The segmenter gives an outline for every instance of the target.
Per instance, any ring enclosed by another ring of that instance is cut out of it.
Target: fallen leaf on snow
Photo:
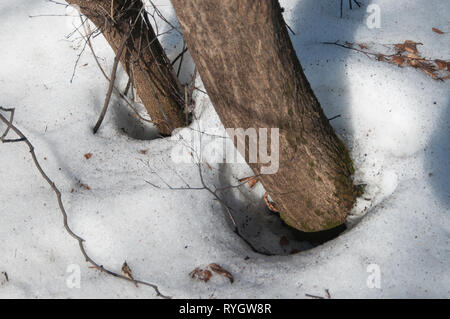
[[[431,70],[428,68],[423,67],[423,68],[420,69],[426,74],[434,79],[437,79],[437,75]]]
[[[193,278],[206,282],[208,282],[210,279],[212,275],[212,274],[209,270],[205,270],[198,267],[196,267],[189,275]]]
[[[421,56],[417,49],[417,45],[424,45],[421,43],[410,40],[407,40],[402,43],[393,44],[393,46],[396,50],[396,53],[388,55],[380,53],[369,52],[365,50],[368,46],[364,44],[357,44],[362,49],[357,51],[359,51],[369,55],[375,56],[377,60],[395,64],[400,67],[409,66],[423,71],[427,75],[435,80],[439,80],[441,81],[449,79],[450,77],[447,72],[450,71],[450,61],[437,59],[433,60],[429,60]],[[339,44],[338,45],[351,49],[353,48],[351,43],[345,42],[345,45]]]
[[[445,61],[437,59],[435,60],[434,61],[440,70],[446,69],[447,68],[448,70],[449,64],[449,63]]]
[[[414,53],[409,52],[407,55],[408,58],[422,60],[424,59],[418,55]]]
[[[80,186],[85,189],[87,190],[91,190],[90,186],[86,184],[81,184]]]
[[[251,190],[256,184],[256,182],[257,184],[259,180],[256,178],[254,179],[249,181],[248,184],[248,185]]]
[[[438,77],[436,73],[435,74],[436,68],[436,67],[430,63],[426,62],[420,62],[418,68],[420,69],[429,76],[433,78],[433,79],[437,79]]]
[[[214,272],[220,275],[227,277],[230,281],[232,284],[234,281],[234,279],[231,273],[226,270],[222,267],[214,263],[211,263],[209,266],[213,272]]]
[[[259,180],[257,177],[253,176],[250,177],[246,177],[238,180],[239,184],[240,183],[248,182],[248,185],[251,190],[256,184]]]
[[[415,42],[410,40],[407,40],[403,43],[395,44],[396,50],[397,48],[398,53],[403,53],[401,52],[407,51],[414,54],[418,53],[417,46],[417,45],[421,45],[422,43]]]
[[[444,32],[438,29],[433,27],[432,30],[434,32],[441,35],[445,33]]]
[[[268,197],[269,195],[269,194],[267,191],[264,196],[264,199],[266,204],[270,211],[278,213],[279,212],[274,205],[270,202]]]
[[[380,61],[385,61],[386,59],[385,55],[381,54],[377,54],[377,60]]]
[[[398,65],[398,66],[402,66],[403,62],[404,64],[405,59],[404,57],[398,56],[394,56],[393,58],[392,56],[391,62],[392,62]]]
[[[408,40],[406,40],[404,44],[405,50],[411,53],[415,53],[414,54],[418,52],[417,47],[418,44],[421,44]]]
[[[205,163],[210,170],[213,170],[212,166],[206,161],[205,162]]]
[[[361,49],[368,49],[368,46],[362,43],[358,44]]]
[[[84,157],[87,159],[90,159],[92,157],[92,153],[87,153],[85,155],[84,153]]]
[[[121,271],[122,275],[129,279],[134,281],[134,279],[132,275],[132,272],[130,268],[125,261],[122,266]],[[135,282],[136,287],[138,287],[138,284]]]
[[[409,65],[415,68],[418,68],[420,65],[418,61],[419,60],[413,59],[408,59],[408,61],[407,61]]]

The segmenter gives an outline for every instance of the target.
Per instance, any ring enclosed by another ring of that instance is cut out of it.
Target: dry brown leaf
[[[448,69],[448,62],[441,60],[438,59],[434,60],[434,61],[439,69],[442,70],[446,69],[447,67]]]
[[[243,183],[248,182],[248,185],[250,189],[254,187],[255,185],[259,180],[257,177],[253,176],[249,177],[246,177],[238,180],[239,183]]]
[[[368,49],[368,46],[362,43],[358,44],[358,46],[362,49]]]
[[[91,190],[90,186],[86,184],[81,184],[80,186],[86,190]]]
[[[417,46],[418,44],[422,44],[409,40],[407,40],[403,43],[395,44],[395,48],[397,49],[397,53],[402,53],[405,51],[407,51],[414,54],[418,53]]]
[[[395,44],[395,48],[396,48],[398,53],[401,53],[405,51],[405,47],[404,44]]]
[[[422,68],[429,70],[430,72],[434,72],[438,70],[437,69],[432,63],[426,62],[421,62]]]
[[[278,213],[279,212],[273,204],[269,201],[268,197],[269,193],[267,191],[264,196],[264,199],[267,206],[269,210],[273,211],[271,212],[275,212]]]
[[[399,56],[395,56],[391,58],[391,62],[392,62],[398,65],[399,66],[400,66],[404,63],[405,59],[404,57]]]
[[[193,278],[206,282],[208,282],[210,279],[212,275],[212,274],[209,270],[205,270],[198,267],[196,267],[189,275]]]
[[[414,53],[408,52],[407,55],[408,58],[422,60],[424,59],[418,55]]]
[[[259,179],[255,178],[251,180],[248,182],[248,185],[251,190],[257,183],[258,183]]]
[[[420,69],[429,76],[433,78],[433,79],[437,79],[437,75],[432,71],[429,69],[425,67],[421,67]]]
[[[433,27],[432,30],[434,32],[441,35],[445,33],[444,32],[438,29]]]
[[[385,61],[386,59],[385,55],[381,54],[377,54],[377,60],[380,61]]]
[[[141,149],[143,150],[139,150],[139,153],[143,155],[146,155],[148,153],[148,149]]]
[[[448,75],[444,77],[441,79],[444,80],[450,79],[450,75]]]
[[[121,269],[122,275],[129,279],[133,281],[135,281],[135,280],[132,275],[132,272],[130,268],[125,261],[123,264]],[[138,287],[138,284],[135,282],[136,287]]]
[[[254,176],[249,176],[251,177],[245,177],[238,180],[239,183],[243,183],[248,181],[254,178]]]
[[[434,64],[431,63],[424,60],[408,60],[408,64],[416,68],[420,69],[426,74],[432,78],[436,80],[439,79],[437,74],[436,73],[437,69]]]
[[[205,163],[210,170],[213,170],[212,166],[206,161],[205,162]]]
[[[416,53],[418,52],[417,47],[418,44],[422,44],[410,40],[406,40],[404,43],[404,46],[405,50],[411,53]]]
[[[424,45],[421,43],[410,40],[406,40],[402,43],[393,44],[396,50],[396,54],[390,55],[385,55],[381,53],[375,54],[377,61],[383,61],[395,64],[400,67],[406,66],[410,66],[417,69],[421,69],[428,76],[436,80],[445,80],[449,78],[449,76],[444,76],[441,71],[445,70],[450,71],[450,61],[448,61],[437,59],[433,61],[427,60],[420,55],[417,48],[418,45]],[[278,211],[268,199],[266,194],[264,197],[266,204],[270,210]],[[367,49],[367,45],[363,43],[355,43],[362,49]],[[353,48],[353,43],[345,42],[347,48]],[[433,27],[433,31],[442,34],[443,32]]]
[[[92,157],[92,153],[87,153],[85,155],[84,153],[84,157],[87,159],[90,159]]]
[[[420,64],[417,60],[413,59],[408,59],[408,61],[407,61],[409,65],[415,68],[417,68],[421,65]]]
[[[218,274],[228,278],[232,284],[234,281],[234,279],[231,273],[226,270],[222,267],[214,263],[210,263],[209,266],[213,272],[217,273]]]

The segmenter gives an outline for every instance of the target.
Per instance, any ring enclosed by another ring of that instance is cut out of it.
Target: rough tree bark
[[[164,51],[151,26],[145,13],[141,10],[143,5],[141,0],[66,0],[71,5],[78,6],[82,14],[89,18],[103,34],[110,45],[116,53],[123,37],[130,32],[130,36],[127,42],[125,52],[120,59],[129,76],[133,76],[134,85],[153,122],[162,134],[169,136],[173,129],[186,125],[183,113],[184,101],[181,86]]]
[[[311,232],[329,229],[343,223],[357,196],[359,188],[352,183],[353,165],[346,147],[334,132],[305,76],[292,44],[277,0],[171,0],[177,15],[189,48],[211,100],[225,127],[230,128],[280,128],[280,165],[277,173],[259,177],[262,183],[276,204],[282,218],[290,225],[302,231]],[[249,163],[255,174],[260,174],[263,163]]]

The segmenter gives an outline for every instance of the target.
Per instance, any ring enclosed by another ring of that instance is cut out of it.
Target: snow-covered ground
[[[342,115],[331,122],[350,148],[357,170],[355,180],[367,184],[364,199],[360,199],[349,220],[349,228],[341,236],[318,247],[292,255],[270,256],[254,253],[245,242],[233,233],[222,206],[207,191],[175,191],[166,189],[159,176],[173,186],[200,185],[196,165],[175,163],[171,158],[173,147],[180,143],[175,139],[149,139],[154,133],[137,122],[120,99],[115,97],[99,133],[94,136],[92,130],[103,103],[107,85],[88,50],[81,57],[71,84],[74,64],[83,45],[76,34],[69,39],[75,17],[57,16],[68,12],[64,6],[41,0],[5,0],[0,2],[0,106],[17,108],[15,123],[30,139],[45,170],[61,189],[72,228],[85,239],[88,252],[99,263],[119,272],[125,259],[136,278],[158,284],[163,293],[178,298],[306,298],[305,294],[324,295],[327,288],[333,298],[398,297],[450,297],[450,218],[450,90],[449,82],[438,82],[411,68],[401,68],[373,60],[360,53],[320,42],[340,40],[359,43],[390,44],[411,40],[423,43],[419,48],[424,57],[450,59],[449,22],[450,2],[437,0],[362,0],[364,7],[344,11],[344,18],[339,18],[339,0],[284,0],[285,19],[296,34],[292,39],[307,76],[328,116]],[[26,145],[0,144],[0,297],[52,297],[65,298],[124,297],[151,298],[155,296],[152,289],[116,279],[90,268],[81,255],[77,243],[65,232],[54,194],[35,170]],[[280,246],[281,227],[263,210],[261,185],[252,190],[236,189],[221,195],[237,212],[237,221],[244,222],[250,217],[249,239],[267,250],[281,254],[302,244],[291,240],[289,248]],[[222,187],[252,174],[244,164],[220,165],[212,163],[202,167],[208,185]],[[190,127],[222,135],[223,129],[207,97],[198,92],[195,112],[198,118]],[[214,261],[234,274],[235,283],[216,275],[207,283],[190,278],[188,274],[196,267],[204,267]],[[113,53],[104,40],[97,36],[93,44],[108,73],[112,68]],[[181,50],[182,40],[180,34],[172,33],[161,39],[173,59]],[[369,29],[366,23],[368,4],[377,4],[381,10],[381,28]],[[155,2],[170,21],[176,21],[169,0]],[[81,276],[80,287],[70,288],[66,282],[79,266]],[[193,63],[186,58],[181,79],[187,80]],[[122,69],[119,74],[119,86],[124,87],[127,80]],[[371,286],[378,270],[380,274],[380,288]],[[440,35],[432,31],[433,26],[447,33]],[[155,190],[146,180],[164,187]],[[29,18],[29,15],[56,15]],[[90,160],[83,156],[92,153]]]

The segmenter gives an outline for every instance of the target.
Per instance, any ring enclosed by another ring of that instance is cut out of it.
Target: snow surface
[[[158,284],[162,292],[176,298],[306,298],[305,294],[324,295],[327,288],[333,298],[449,297],[450,172],[449,83],[436,82],[415,69],[397,67],[372,60],[361,54],[320,42],[341,40],[352,42],[386,44],[413,40],[425,44],[419,48],[425,57],[449,59],[449,32],[441,36],[431,31],[432,26],[448,32],[450,2],[435,0],[362,1],[364,7],[344,11],[344,17],[339,19],[339,1],[281,0],[287,22],[296,33],[292,39],[307,76],[328,117],[342,114],[331,123],[349,147],[357,169],[355,181],[367,184],[366,192],[349,217],[348,228],[341,236],[318,247],[292,255],[287,255],[292,248],[301,248],[304,243],[291,241],[290,246],[280,247],[280,236],[284,230],[263,208],[261,197],[264,191],[260,185],[250,192],[247,188],[233,189],[220,195],[237,211],[236,217],[240,224],[251,218],[246,234],[257,247],[286,256],[267,256],[253,252],[246,243],[234,234],[220,204],[207,191],[173,191],[165,189],[159,176],[174,187],[184,186],[183,179],[193,186],[200,186],[198,171],[193,164],[177,164],[171,158],[172,151],[187,128],[172,139],[154,139],[154,130],[135,120],[123,101],[115,97],[99,133],[94,136],[92,130],[103,103],[107,85],[88,50],[81,56],[73,82],[69,83],[75,62],[83,44],[76,33],[68,39],[77,16],[47,16],[30,18],[29,15],[73,15],[65,7],[44,1],[9,0],[0,2],[0,68],[1,106],[16,108],[16,124],[32,142],[44,168],[62,191],[71,227],[85,239],[89,254],[99,263],[118,271],[126,259],[136,278]],[[0,271],[8,274],[9,282],[0,272],[0,297],[51,298],[154,298],[154,290],[116,279],[92,269],[84,260],[75,241],[65,232],[54,194],[38,174],[24,144],[2,144],[0,148],[0,213]],[[203,173],[208,184],[217,187],[236,184],[236,179],[252,175],[250,169],[243,164],[219,165],[211,160],[212,170],[204,164]],[[195,113],[198,118],[190,127],[223,136],[223,128],[207,96],[197,93]],[[203,267],[213,262],[221,265],[235,276],[234,284],[216,274],[207,284],[187,276],[195,267]],[[113,53],[101,36],[94,40],[96,52],[108,72],[112,69]],[[181,50],[182,36],[173,32],[161,38],[170,58],[174,58]],[[377,4],[381,7],[381,29],[369,29],[366,24],[368,3]],[[81,288],[69,288],[66,284],[71,265],[79,265],[81,272]],[[367,282],[371,263],[378,265],[381,272],[381,288],[369,288]],[[170,21],[177,22],[169,0],[155,2]],[[186,57],[181,78],[187,82],[193,69],[192,61]],[[118,86],[124,87],[128,78],[120,69]],[[155,190],[146,180],[164,187]],[[88,161],[83,155],[90,152],[92,156]],[[82,184],[90,185],[90,190],[83,189]]]

